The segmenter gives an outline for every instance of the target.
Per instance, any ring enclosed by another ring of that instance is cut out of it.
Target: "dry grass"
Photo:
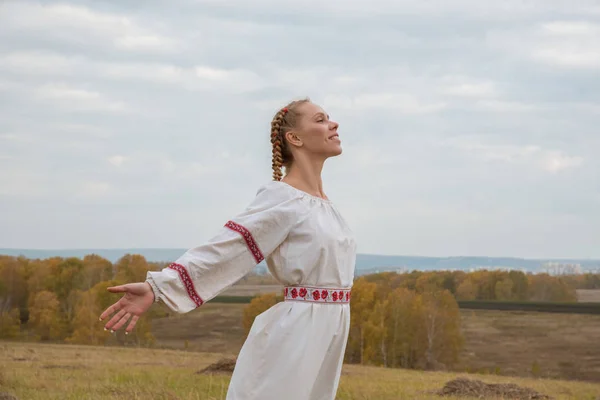
[[[461,368],[475,370],[485,370],[507,375],[530,376],[537,374],[542,377],[568,379],[580,379],[600,382],[600,315],[554,314],[548,313],[495,311],[479,310],[462,310],[462,326],[466,341]]]
[[[221,354],[149,349],[35,344],[0,342],[0,362],[3,380],[1,384],[0,391],[12,393],[20,399],[41,400],[63,399],[67,400],[104,399],[119,399],[220,400],[225,398],[229,375],[201,375],[195,373],[221,358]],[[464,374],[396,370],[345,365],[337,399],[344,400],[458,399],[458,397],[440,397],[435,394],[448,381]],[[574,399],[581,400],[595,400],[600,392],[599,384],[484,376],[476,378],[489,383],[515,383],[553,396],[558,400]]]
[[[172,349],[186,349],[190,350],[204,352],[215,352],[229,354],[237,354],[245,339],[242,323],[242,319],[244,304],[235,304],[213,303],[208,302],[197,310],[183,315],[175,315],[168,318],[164,318],[153,321],[152,331],[157,339],[157,346]]]
[[[268,293],[273,293],[282,294],[283,286],[278,284],[237,284],[239,285],[234,285],[229,288],[220,294],[226,296],[251,296]]]
[[[460,364],[454,370],[490,373],[513,376],[558,378],[563,379],[582,379],[600,382],[600,316],[592,315],[559,314],[478,310],[462,310],[463,331],[466,341]],[[245,338],[241,325],[244,304],[222,304],[209,302],[198,310],[184,315],[154,321],[153,331],[157,339],[157,346],[172,349],[186,349],[195,351],[204,352],[215,352],[233,355],[238,353]]]
[[[578,288],[577,293],[578,302],[593,303],[600,303],[600,289],[579,289]]]

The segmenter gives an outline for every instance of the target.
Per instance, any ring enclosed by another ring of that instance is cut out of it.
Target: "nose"
[[[339,126],[339,124],[338,123],[334,121],[330,121],[330,130],[337,130]]]

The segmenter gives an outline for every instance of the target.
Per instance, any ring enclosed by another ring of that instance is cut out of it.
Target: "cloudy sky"
[[[231,216],[243,210],[260,185],[271,180],[269,126],[274,111],[292,99],[308,96],[339,122],[344,154],[327,162],[324,177],[326,192],[348,218],[363,253],[445,256],[466,255],[600,258],[600,7],[598,1],[516,0],[494,1],[468,0],[374,0],[284,1],[264,0],[100,1],[40,2],[3,0],[0,7],[0,248],[57,248],[191,247],[209,238]]]

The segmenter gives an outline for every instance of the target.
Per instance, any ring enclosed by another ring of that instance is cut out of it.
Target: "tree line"
[[[576,300],[575,289],[600,289],[600,274],[553,276],[546,274],[527,274],[517,271],[478,271],[469,273],[456,271],[413,272],[400,274],[389,272],[369,275],[358,278],[353,287],[351,329],[346,355],[347,362],[370,363],[387,366],[418,367],[433,366],[437,363],[451,364],[456,360],[462,345],[457,300],[506,300],[567,302]],[[56,257],[44,259],[30,259],[23,257],[0,256],[0,338],[91,344],[110,344],[150,346],[156,342],[151,332],[151,319],[169,315],[170,311],[163,307],[153,307],[138,322],[133,334],[125,336],[118,332],[116,336],[104,331],[98,317],[103,310],[115,301],[115,295],[107,292],[106,287],[145,280],[147,270],[159,270],[167,264],[148,262],[143,256],[127,254],[114,263],[98,255],[90,254],[81,259]],[[243,324],[248,328],[256,315],[281,299],[280,295],[266,295],[255,298],[246,308]]]
[[[0,256],[0,338],[32,340],[86,344],[116,344],[146,346],[155,343],[150,328],[150,320],[165,313],[159,308],[153,308],[137,322],[135,331],[131,335],[111,334],[103,329],[103,323],[99,321],[99,314],[116,300],[115,295],[108,292],[106,287],[132,282],[145,280],[147,270],[162,268],[160,264],[147,262],[142,255],[125,255],[114,264],[100,256],[92,254],[81,259],[75,257],[69,258],[55,257],[44,259],[30,259],[23,257]]]

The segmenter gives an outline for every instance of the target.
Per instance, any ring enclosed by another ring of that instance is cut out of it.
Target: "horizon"
[[[579,261],[600,262],[600,258],[570,257],[523,257],[507,255],[447,255],[435,256],[412,254],[385,254],[379,253],[357,252],[357,256],[389,257],[394,259],[394,257],[443,259],[466,258],[501,259],[537,261]],[[8,251],[12,252],[25,251],[56,252],[63,252],[74,251],[78,252],[91,251],[112,251],[117,252],[140,251],[180,251],[184,252],[188,249],[179,247],[134,247],[112,248],[93,248],[89,247],[75,248],[16,248],[0,247],[0,255],[7,255],[1,252]]]

